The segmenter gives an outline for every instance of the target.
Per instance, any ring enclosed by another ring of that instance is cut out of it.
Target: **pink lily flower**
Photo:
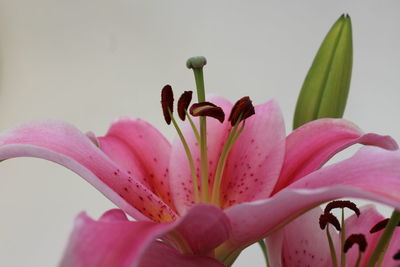
[[[192,262],[194,267],[206,261],[218,266],[210,257],[218,259],[223,264],[230,265],[245,247],[265,237],[306,211],[324,202],[341,197],[358,197],[380,202],[400,209],[400,153],[396,144],[390,137],[373,134],[364,134],[353,124],[341,119],[323,119],[304,125],[286,137],[281,113],[276,101],[270,101],[255,107],[255,115],[247,119],[244,130],[234,144],[227,158],[215,204],[217,208],[207,204],[198,204],[195,200],[190,168],[182,144],[178,139],[171,144],[151,125],[139,119],[121,118],[113,123],[105,136],[96,138],[93,134],[86,135],[71,125],[55,121],[30,122],[0,135],[0,160],[26,156],[42,158],[61,164],[83,177],[125,212],[140,222],[130,222],[118,211],[107,213],[97,221],[93,221],[84,214],[79,215],[61,266],[96,266],[100,262],[106,262],[114,266],[151,266],[142,263],[154,258],[152,249],[162,251],[161,258],[174,264],[180,260]],[[210,190],[215,186],[215,173],[222,150],[232,126],[227,121],[221,123],[213,119],[207,119],[207,129],[208,181]],[[321,168],[334,154],[355,143],[374,146],[363,148],[352,157],[335,164]],[[198,178],[201,170],[197,139],[188,123],[182,130],[192,152]],[[222,98],[212,98],[211,102],[222,108],[227,115],[232,108],[232,103]],[[153,241],[164,239],[170,245]]]
[[[319,225],[319,216],[323,213],[321,208],[317,207],[296,219],[291,222],[281,229],[272,234],[267,240],[270,258],[270,264],[275,267],[288,266],[311,266],[332,267],[331,255],[326,234],[322,229],[318,231]],[[345,220],[346,240],[353,234],[361,234],[365,237],[366,243],[366,247],[365,251],[361,253],[361,259],[358,266],[365,266],[371,256],[373,251],[383,232],[370,233],[371,228],[385,218],[371,204],[360,208],[360,217],[355,214],[349,217]],[[382,266],[393,267],[398,266],[400,262],[392,257],[400,250],[400,229],[397,229],[394,233],[382,262]],[[346,253],[346,266],[356,266],[359,252],[359,249],[355,243]],[[335,246],[339,265],[340,265],[341,237],[335,229],[330,229],[332,239]]]

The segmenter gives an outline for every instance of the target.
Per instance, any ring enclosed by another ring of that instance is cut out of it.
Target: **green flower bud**
[[[294,117],[294,122],[293,127],[294,129],[306,123],[319,118],[339,118],[343,116],[347,100],[351,79],[353,50],[352,47],[352,35],[351,20],[348,15],[342,15],[332,27],[326,36],[319,49],[309,70],[304,82],[298,99]]]

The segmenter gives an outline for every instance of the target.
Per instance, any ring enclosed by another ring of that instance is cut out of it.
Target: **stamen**
[[[333,201],[327,204],[327,205],[325,208],[324,213],[329,213],[332,209],[339,208],[343,208],[341,209],[348,208],[354,211],[357,216],[360,216],[360,211],[356,205],[356,204],[350,201],[346,200],[336,200],[338,201]]]
[[[218,120],[222,123],[224,122],[225,116],[224,111],[219,107],[212,103],[208,102],[202,102],[200,103],[196,103],[191,106],[190,110],[190,114],[196,117],[199,116],[203,116],[212,117]]]
[[[357,243],[361,252],[365,252],[367,246],[367,242],[365,236],[362,234],[353,234],[349,236],[345,242],[344,250],[345,254],[353,245]]]
[[[173,103],[174,101],[172,87],[169,85],[165,85],[162,90],[161,95],[161,102],[163,113],[165,120],[168,125],[171,123],[171,117],[170,112],[172,115],[173,109]]]
[[[332,225],[339,231],[341,230],[341,227],[339,222],[337,218],[331,213],[325,213],[321,215],[319,219],[319,220],[320,227],[323,231],[329,222]]]
[[[254,105],[253,107],[252,102],[248,96],[247,96],[238,100],[233,107],[228,120],[230,121],[232,126],[233,126],[239,121],[244,120],[251,116],[255,114]]]
[[[400,250],[395,254],[393,255],[393,259],[396,260],[400,260]]]
[[[355,267],[360,267],[361,257],[362,252],[365,252],[367,246],[367,242],[365,236],[362,234],[353,234],[349,236],[345,242],[343,249],[343,252],[346,253],[353,245],[353,244],[357,243],[359,247],[359,252],[358,257],[356,262]]]
[[[382,230],[386,227],[389,221],[389,218],[387,218],[381,221],[376,224],[371,228],[370,233],[374,233]],[[397,226],[400,226],[400,222],[399,222]]]
[[[320,216],[319,221],[320,226],[322,230],[326,228],[326,233],[330,250],[331,255],[332,265],[333,267],[337,267],[338,266],[335,247],[332,238],[330,234],[329,227],[328,223],[332,224],[339,232],[340,230],[340,226],[339,222],[335,216],[334,216],[330,213],[325,213]]]
[[[185,91],[181,96],[178,101],[177,108],[178,110],[178,114],[181,120],[184,121],[186,116],[186,112],[189,106],[192,99],[192,91]]]

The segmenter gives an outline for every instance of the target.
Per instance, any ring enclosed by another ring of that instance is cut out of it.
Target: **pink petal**
[[[121,118],[114,122],[109,129],[105,137],[99,138],[100,143],[100,147],[107,155],[121,166],[123,166],[124,170],[129,174],[136,174],[140,173],[140,180],[143,184],[147,185],[150,190],[157,195],[169,206],[173,208],[168,179],[169,173],[169,160],[171,148],[170,144],[158,130],[148,123],[139,119],[133,120],[129,118]]]
[[[272,100],[255,107],[255,115],[246,120],[245,128],[231,150],[225,169],[222,188],[221,192],[224,208],[228,207],[236,203],[251,201],[269,196],[278,178],[283,162],[285,146],[284,140],[285,136],[285,131],[283,119],[280,109],[276,101]]]
[[[172,210],[155,195],[141,184],[135,180],[130,178],[129,175],[121,170],[120,166],[111,160],[84,134],[71,125],[62,122],[52,121],[40,121],[21,125],[8,132],[1,134],[0,139],[0,160],[16,157],[34,157],[46,159],[60,164],[72,170],[84,178],[117,205],[133,217],[143,219],[149,218],[161,221],[170,221],[176,218],[176,213]]]
[[[176,138],[173,143],[172,148],[170,162],[170,184],[173,195],[175,205],[179,213],[182,213],[190,207],[194,202],[193,185],[188,160],[182,144],[179,138]],[[211,185],[213,181],[215,171],[221,151],[229,134],[230,124],[227,120],[222,124],[214,118],[207,118],[207,137],[209,177],[209,184]],[[182,128],[183,134],[190,148],[197,170],[198,183],[200,186],[200,158],[199,147],[195,136],[189,123],[187,120]],[[209,101],[222,108],[228,116],[233,105],[229,101],[221,97],[213,97],[207,101]],[[198,118],[194,118],[196,125],[198,125]]]
[[[175,267],[179,266],[190,267],[222,267],[226,266],[216,260],[210,257],[193,255],[185,255],[180,253],[179,251],[163,242],[156,241],[147,249],[142,258],[140,262],[139,267]]]
[[[321,208],[317,207],[297,218],[270,236],[268,240],[276,239],[275,235],[283,235],[283,240],[282,244],[269,243],[270,249],[274,249],[276,254],[270,256],[274,258],[282,257],[282,266],[330,266],[331,260],[330,251],[325,230],[321,230],[319,223],[319,217],[323,212]],[[338,235],[333,229],[331,235],[334,240],[338,239]],[[278,250],[280,245],[281,251]]]
[[[292,184],[289,188],[281,191],[269,199],[232,206],[225,211],[231,222],[232,228],[232,234],[230,239],[224,246],[223,252],[227,255],[236,249],[252,243],[266,236],[276,229],[284,225],[302,213],[322,203],[333,199],[345,197],[363,198],[382,203],[400,209],[400,168],[400,151],[389,151],[377,148],[370,147],[362,149],[351,158],[317,171]]]
[[[304,176],[320,168],[334,155],[338,152],[354,144],[358,143],[366,145],[370,145],[379,146],[386,149],[393,150],[398,148],[396,143],[390,136],[382,136],[374,134],[363,134],[357,126],[345,120],[339,119],[321,119],[306,124],[292,132],[286,139],[286,153],[283,168],[277,184],[274,191],[275,193]]]
[[[182,241],[176,245],[184,246],[196,242],[195,248],[199,253],[209,251],[222,243],[228,236],[229,224],[224,214],[216,207],[209,205],[202,204],[192,207],[187,214],[174,223],[136,222],[128,220],[121,210],[112,210],[107,212],[97,221],[92,220],[85,213],[80,214],[75,223],[75,228],[71,236],[62,261],[61,266],[65,267],[74,266],[141,266],[172,266],[178,264],[177,266],[199,266],[203,263],[209,263],[213,266],[220,266],[215,260],[205,257],[183,255],[174,248],[161,245],[156,239],[169,234],[174,237],[171,241]],[[203,241],[209,236],[213,242],[207,244]],[[186,263],[191,265],[179,265],[178,263]],[[161,260],[163,264],[155,265],[148,264],[159,264]]]
[[[360,209],[361,214],[358,218],[355,214],[345,220],[345,224],[346,238],[353,234],[362,234],[366,237],[367,245],[367,250],[363,254],[361,264],[360,266],[365,266],[369,259],[372,254],[376,244],[378,242],[383,231],[378,233],[370,234],[369,231],[375,224],[384,219],[384,218],[371,204]],[[358,245],[356,243],[346,254],[346,262],[347,266],[355,266],[357,259],[359,251]],[[336,245],[338,253],[341,247],[339,238]],[[388,264],[383,266],[389,266]]]

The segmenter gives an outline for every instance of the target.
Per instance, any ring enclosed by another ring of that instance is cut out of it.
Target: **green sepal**
[[[293,124],[294,129],[306,123],[319,118],[339,118],[343,116],[347,100],[350,84],[352,68],[352,61],[353,55],[351,18],[347,15],[342,15],[335,23],[330,30],[323,41],[316,55],[305,79],[297,102]]]

